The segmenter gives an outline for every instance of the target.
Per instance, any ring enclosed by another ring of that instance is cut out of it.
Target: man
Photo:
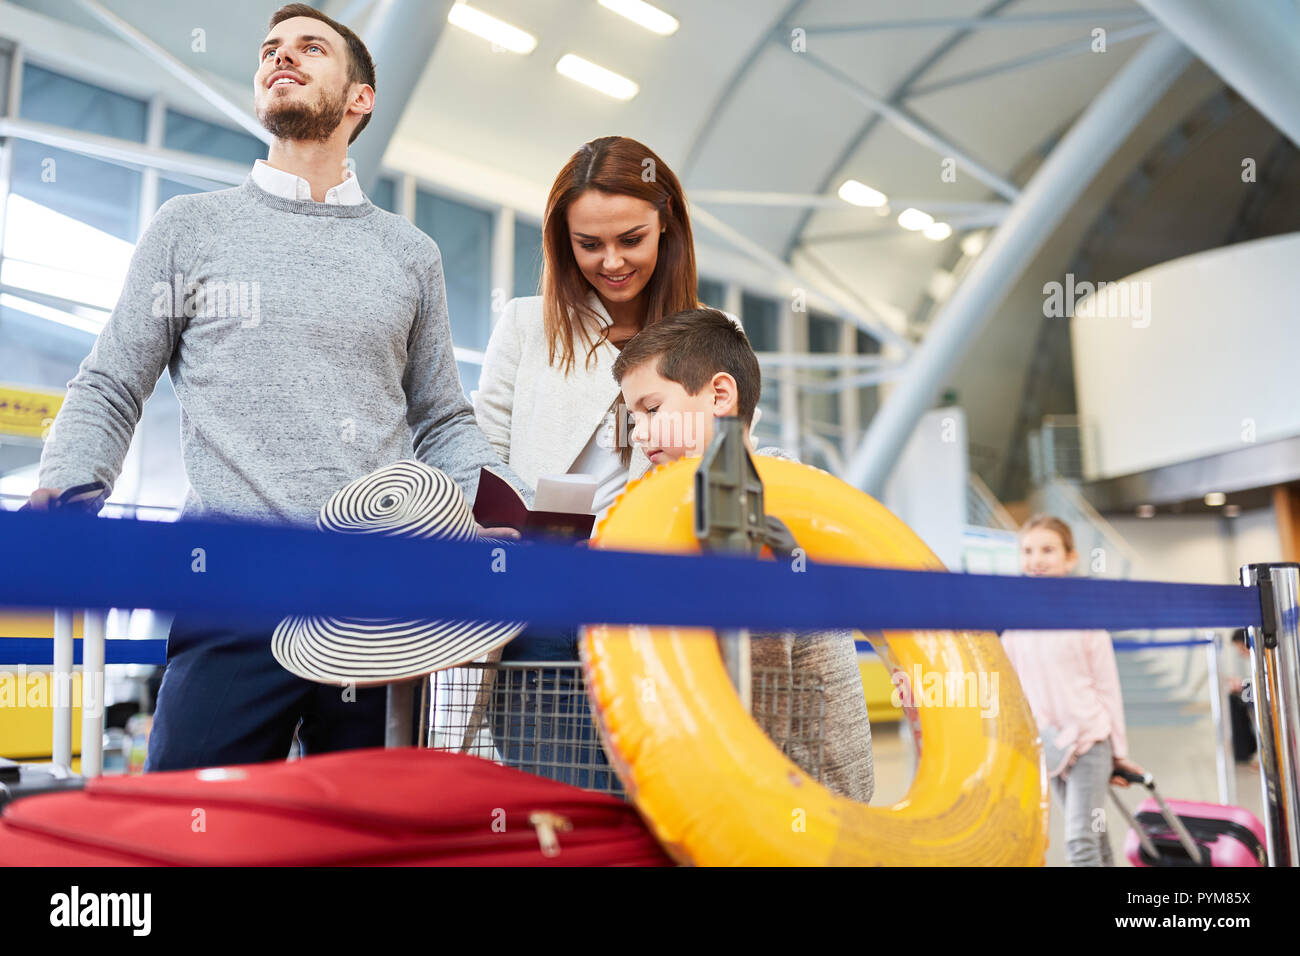
[[[43,452],[33,509],[43,509],[60,490],[97,479],[112,488],[144,405],[164,368],[169,369],[181,407],[182,450],[189,487],[183,512],[309,524],[331,494],[346,483],[395,460],[413,456],[450,474],[472,502],[481,465],[495,466],[530,498],[531,490],[502,466],[478,427],[459,381],[450,333],[440,253],[435,243],[408,222],[372,206],[345,165],[347,147],[365,127],[375,101],[374,65],[363,43],[352,31],[305,4],[290,4],[273,14],[254,80],[255,112],[273,138],[268,155],[238,188],[175,198],[163,205],[140,240],[114,312],[71,384]],[[307,753],[383,744],[384,689],[347,690],[304,682],[278,667],[268,647],[275,620],[204,620],[181,614],[172,628],[146,769],[163,770],[284,758],[295,732]]]

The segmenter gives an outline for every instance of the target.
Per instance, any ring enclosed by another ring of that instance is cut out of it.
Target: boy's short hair
[[[624,345],[613,366],[613,375],[620,385],[624,374],[655,359],[658,375],[683,386],[690,395],[697,395],[718,372],[726,372],[735,380],[737,387],[737,416],[746,426],[750,424],[761,393],[761,373],[755,353],[742,329],[723,313],[712,308],[697,308],[674,313],[646,327]]]
[[[285,20],[296,17],[305,17],[320,20],[336,31],[346,41],[349,57],[349,82],[368,85],[375,89],[375,68],[372,57],[364,43],[354,31],[306,3],[292,3],[282,7],[273,13],[268,26],[268,31]],[[353,143],[367,125],[372,114],[365,114],[351,134],[349,144]]]

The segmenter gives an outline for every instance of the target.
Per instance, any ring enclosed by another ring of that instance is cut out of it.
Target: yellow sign
[[[0,434],[29,436],[44,438],[64,400],[64,392],[52,390],[36,390],[0,384]]]

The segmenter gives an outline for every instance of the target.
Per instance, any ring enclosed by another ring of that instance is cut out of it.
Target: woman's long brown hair
[[[599,320],[585,300],[592,287],[579,268],[572,250],[568,222],[568,209],[586,190],[595,189],[608,194],[633,196],[653,204],[666,231],[660,234],[657,265],[642,294],[646,297],[645,325],[650,325],[669,314],[698,307],[697,277],[692,233],[681,184],[666,164],[649,148],[630,138],[608,135],[583,144],[559,172],[548,198],[543,225],[543,320],[548,343],[548,361],[568,375],[575,365],[575,340],[579,334],[588,345],[584,368],[590,365],[605,335],[593,340],[590,333],[599,327]]]

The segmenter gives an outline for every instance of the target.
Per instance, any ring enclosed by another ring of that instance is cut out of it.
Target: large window
[[[141,175],[139,171],[28,141],[12,139],[12,184],[4,209],[4,244],[0,251],[0,281],[6,288],[0,299],[0,316],[7,330],[20,335],[20,328],[45,329],[50,321],[83,333],[97,334],[117,298],[139,230]],[[28,64],[24,66],[19,114],[23,119],[141,143],[145,139],[147,103]],[[78,335],[63,329],[59,335],[72,347]],[[33,380],[34,384],[62,386],[64,381]]]
[[[742,296],[742,311],[741,320],[752,347],[757,352],[776,352],[780,350],[779,341],[779,305],[777,301],[745,292]]]
[[[751,345],[756,352],[780,352],[779,336],[780,304],[775,300],[747,293],[742,293],[741,320]],[[754,433],[757,444],[777,444],[780,439],[780,385],[774,376],[791,374],[789,369],[770,368],[763,371],[763,379],[758,408],[761,413]]]
[[[813,313],[808,316],[808,352],[816,354],[839,354],[840,321]],[[838,425],[840,421],[839,393],[835,391],[809,391],[805,409],[810,419],[815,423],[827,425]],[[806,372],[810,381],[828,385],[839,377],[838,370],[814,368]]]
[[[869,386],[858,389],[858,423],[860,428],[865,428],[870,422],[878,410],[880,405],[879,386]],[[858,330],[856,334],[856,351],[858,355],[880,355],[880,342],[862,330]]]
[[[165,148],[228,160],[251,167],[255,160],[266,157],[267,147],[261,140],[251,134],[196,118],[181,112],[169,110],[165,112],[163,143]],[[208,181],[199,177],[159,177],[158,205],[175,196],[226,188],[228,184]]]
[[[491,255],[493,216],[491,212],[423,190],[416,190],[415,224],[434,239],[441,252],[450,320],[454,344],[467,349],[482,350],[486,347],[491,329]],[[463,362],[459,365],[464,389],[468,393],[477,388],[481,365]]]
[[[514,228],[513,281],[512,297],[525,297],[539,295],[543,261],[541,228],[516,219]]]
[[[725,287],[723,283],[712,279],[699,278],[697,289],[697,298],[705,306],[721,310],[725,308]]]
[[[380,176],[368,197],[374,205],[389,212],[397,213],[397,183],[392,177]]]
[[[138,236],[141,177],[140,171],[32,142],[13,139],[12,193],[26,198],[47,209],[75,219],[109,235],[134,243]],[[146,139],[147,103],[28,64],[23,67],[20,118],[141,143]]]
[[[164,137],[164,148],[230,160],[250,167],[255,160],[266,158],[267,146],[258,138],[246,132],[215,124],[170,109],[165,112]]]

